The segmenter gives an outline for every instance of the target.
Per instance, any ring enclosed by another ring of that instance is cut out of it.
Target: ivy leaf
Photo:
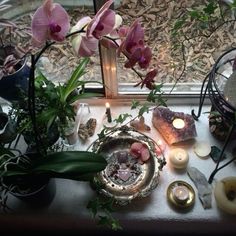
[[[88,206],[87,204],[87,209],[89,209],[92,213],[94,218],[96,217],[99,207],[99,199],[97,198],[94,199],[89,201]]]
[[[113,206],[115,202],[113,198],[110,198],[106,200],[107,201],[102,202],[101,207],[101,209],[105,211],[114,212],[114,207]]]
[[[114,204],[114,199],[112,198],[106,199],[99,197],[95,198],[97,199],[91,200],[90,200],[87,206],[87,210],[88,209],[92,212],[94,219],[98,214],[98,223],[99,225],[103,225],[114,230],[122,229],[122,228],[119,223],[119,221],[114,218],[111,214],[114,210],[113,206]]]
[[[156,89],[151,90],[147,97],[147,101],[149,102],[156,103],[158,104],[163,103],[164,99],[163,101],[161,90],[161,89],[163,85],[164,84],[158,84],[160,85],[156,85],[155,88]]]
[[[107,216],[105,216],[99,215],[99,223],[97,224],[102,225],[109,225],[109,221],[110,222]]]
[[[125,114],[121,114],[118,116],[119,117],[113,120],[117,123],[121,123],[122,124],[127,118],[131,117],[132,119],[132,115],[131,115],[127,113],[123,113]]]
[[[156,105],[160,106],[164,106],[167,107],[166,101],[168,100],[166,99],[164,99],[161,94],[159,95],[158,96],[157,101],[158,99],[158,104]]]
[[[138,116],[140,117],[141,116],[146,112],[148,113],[149,111],[149,106],[146,104],[144,104],[139,110]]]
[[[135,100],[133,100],[131,106],[131,110],[134,109],[136,109],[140,104],[140,102]]]
[[[106,135],[105,135],[107,131],[107,130],[105,127],[104,130],[103,128],[99,134],[98,132],[98,138],[101,139],[105,138]]]
[[[97,224],[102,225],[104,225],[109,227],[113,230],[121,230],[122,228],[119,223],[118,220],[117,220],[112,217],[105,216],[99,215],[99,223]]]
[[[163,86],[162,82],[161,84],[155,85],[155,91],[160,92],[161,92],[161,89]]]

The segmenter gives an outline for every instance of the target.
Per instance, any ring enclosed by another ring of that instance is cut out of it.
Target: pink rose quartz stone
[[[174,112],[169,109],[170,108],[162,107],[156,107],[153,111],[152,121],[153,125],[158,131],[166,141],[169,145],[189,140],[195,138],[197,135],[196,129],[193,117],[191,115],[183,113],[184,112]],[[184,128],[180,129],[175,128],[172,123],[175,118],[179,118],[183,120],[184,120],[185,124]]]
[[[130,150],[130,154],[135,158],[139,159],[141,163],[146,162],[150,157],[150,153],[148,148],[146,144],[138,142],[135,142],[131,145]]]

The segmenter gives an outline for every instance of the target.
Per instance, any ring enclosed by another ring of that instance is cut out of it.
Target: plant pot
[[[15,122],[12,121],[6,113],[0,111],[0,143],[5,143],[3,144],[9,143],[15,140],[17,134],[15,130]]]
[[[60,136],[59,130],[57,125],[52,125],[49,129],[46,135],[42,131],[42,129],[39,130],[40,132],[42,143],[46,149],[47,148],[50,147],[57,142]],[[36,150],[36,143],[34,135],[35,134],[31,131],[25,131],[24,130],[23,135],[25,141],[28,145],[30,150]]]
[[[50,203],[54,197],[56,192],[55,181],[54,179],[50,179],[46,177],[36,176],[32,176],[28,177],[24,177],[12,178],[9,177],[3,182],[8,186],[12,188],[9,191],[10,194],[21,200],[25,201],[30,204],[35,205],[38,207],[44,205],[46,205]]]
[[[26,57],[19,62],[19,63],[15,65],[15,72],[11,74],[5,75],[0,79],[0,96],[5,99],[11,102],[21,100],[22,95],[20,94],[24,93],[28,94],[28,80],[30,72],[30,68],[26,63]],[[4,47],[0,47],[0,65],[3,64],[3,57],[12,54],[16,54],[14,47],[9,45]],[[17,54],[16,57],[17,59]]]

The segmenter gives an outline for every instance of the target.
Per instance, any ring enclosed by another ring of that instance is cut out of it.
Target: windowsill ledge
[[[205,211],[197,195],[197,190],[185,171],[177,171],[172,168],[168,160],[168,152],[171,146],[167,146],[165,153],[167,163],[160,175],[160,181],[158,186],[149,197],[135,200],[127,206],[119,207],[117,211],[114,215],[121,220],[125,232],[134,232],[139,230],[145,233],[196,233],[206,233],[210,234],[214,233],[218,234],[223,233],[236,233],[235,217],[225,214],[217,208],[214,196],[212,198],[212,208]],[[62,230],[75,232],[88,229],[95,232],[97,228],[86,208],[87,202],[94,194],[89,185],[86,183],[60,179],[56,179],[56,194],[51,203],[45,207],[39,208],[32,207],[21,201],[10,196],[8,199],[15,213],[7,216],[1,214],[0,219],[2,230],[10,230],[14,225],[14,230],[31,229],[40,229],[59,232]],[[196,198],[194,206],[187,211],[176,210],[169,205],[166,196],[166,191],[169,184],[176,180],[182,180],[187,182],[193,186],[196,194]],[[187,150],[189,154],[189,162],[188,167],[193,166],[197,168],[208,177],[215,167],[215,163],[209,158],[204,160],[197,157],[193,151],[194,142],[188,142],[176,146],[181,147]],[[222,143],[218,142],[211,136],[208,126],[208,114],[203,112],[210,111],[210,106],[204,106],[200,120],[195,122],[198,135],[194,141],[206,141],[221,148]],[[96,132],[98,133],[102,128],[105,117],[105,106],[103,102],[96,105],[90,105],[91,113],[82,118],[82,122],[92,117],[97,119],[97,123]],[[135,110],[130,111],[130,106],[126,106],[115,103],[111,100],[111,109],[113,118],[122,113],[129,113],[136,115]],[[215,176],[215,180],[228,176],[235,176],[235,163],[232,163],[225,168],[219,171]],[[171,110],[184,112],[190,114],[192,109],[198,110],[197,105],[174,105],[169,107]],[[151,136],[154,139],[162,138],[155,129],[151,125],[151,112],[145,115],[146,123],[151,126],[151,132],[146,134]],[[86,150],[87,146],[97,138],[95,134],[86,145],[79,146],[79,150]],[[21,224],[17,223],[20,218],[23,223]],[[212,186],[214,187],[216,181],[213,181]]]

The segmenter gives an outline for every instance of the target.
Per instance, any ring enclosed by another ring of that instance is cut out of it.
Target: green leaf
[[[113,120],[117,123],[121,123],[122,124],[127,118],[131,117],[132,119],[132,115],[127,113],[123,113],[125,114],[121,114],[118,116],[119,117]]]
[[[24,175],[45,175],[51,178],[62,178],[78,180],[84,180],[84,176],[90,174],[94,174],[102,170],[106,167],[107,163],[103,156],[99,154],[94,153],[85,151],[66,151],[64,152],[56,152],[48,155],[44,157],[37,157],[37,155],[31,158],[31,162],[30,166],[28,165],[13,165],[9,166],[8,170],[5,174],[5,176]]]
[[[117,230],[121,230],[122,228],[119,223],[119,221],[115,219],[111,216],[109,216],[99,215],[99,220],[98,224],[101,225],[107,226],[111,228],[111,229],[116,231]]]
[[[146,112],[148,113],[149,111],[149,106],[146,104],[144,104],[139,110],[138,116],[140,117],[141,116]]]
[[[117,124],[113,125],[115,126],[109,127],[108,127],[104,125],[104,127],[98,135],[99,139],[101,139],[105,138],[107,133],[109,132],[117,126]]]
[[[62,97],[62,101],[66,101],[67,98],[73,90],[75,90],[78,86],[78,78],[80,78],[84,73],[85,68],[87,65],[90,59],[88,58],[83,58],[83,59],[78,66],[74,71],[71,76],[66,85],[64,93]]]
[[[87,204],[87,209],[89,209],[92,213],[94,218],[95,217],[96,217],[98,211],[100,207],[99,208],[100,203],[98,198],[96,198],[94,199],[89,201],[88,206]]]
[[[140,102],[135,100],[133,100],[131,106],[131,110],[134,109],[136,109],[140,104]]]
[[[159,96],[158,94],[156,105],[160,106],[164,106],[167,107],[166,101],[168,100],[166,98],[165,100],[161,94]]]
[[[46,159],[40,158],[40,160],[35,164],[37,164],[35,168],[33,168],[33,171],[42,172],[46,171],[50,171],[53,173],[63,174],[78,173],[86,174],[90,172],[97,172],[103,170],[106,166],[107,163],[105,159],[99,154],[93,153],[94,152],[80,151],[68,151],[64,152],[58,152],[47,155]]]
[[[43,123],[48,123],[48,121],[52,121],[51,122],[55,120],[58,114],[58,110],[55,106],[54,108],[51,107],[46,110],[43,110],[38,116],[38,120],[40,124],[40,122]]]

